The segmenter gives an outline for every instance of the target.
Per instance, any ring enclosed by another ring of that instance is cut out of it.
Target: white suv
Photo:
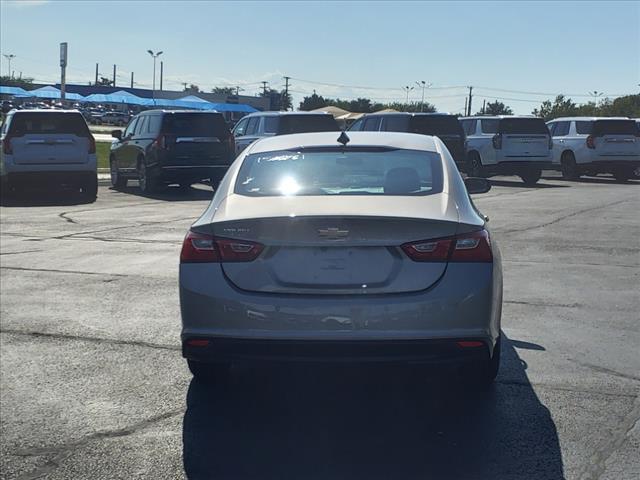
[[[97,170],[95,141],[81,113],[75,110],[12,110],[8,114],[2,127],[1,136],[2,147],[0,161],[0,170],[3,193],[11,192],[24,184],[40,184],[44,185],[59,184],[79,188],[86,200],[95,201],[97,194]]]
[[[466,172],[471,176],[515,175],[520,176],[525,184],[532,185],[538,181],[543,169],[552,169],[551,156],[552,141],[547,127],[541,118],[526,116],[480,116],[460,118],[467,139],[467,157]]]
[[[599,173],[611,173],[618,181],[625,181],[633,177],[635,172],[640,166],[640,133],[633,119],[621,117],[568,117],[555,119],[547,124],[552,135],[554,143],[553,154],[553,159],[556,169],[560,169],[564,179],[576,179],[583,175],[595,175]]]

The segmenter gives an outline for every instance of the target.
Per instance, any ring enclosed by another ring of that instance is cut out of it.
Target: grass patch
[[[96,142],[97,168],[109,168],[109,157],[111,142]]]

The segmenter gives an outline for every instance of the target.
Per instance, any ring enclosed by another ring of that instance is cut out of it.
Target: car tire
[[[89,202],[95,202],[97,198],[98,188],[98,178],[96,173],[92,175],[88,175],[84,181],[81,186],[81,193],[84,199]]]
[[[117,163],[114,157],[110,157],[110,168],[111,184],[114,189],[121,189],[126,188],[127,184],[127,178],[121,176],[117,167]]]
[[[200,380],[208,382],[222,383],[228,380],[230,375],[230,364],[224,363],[212,363],[200,362],[188,359],[187,361],[188,367],[194,378]]]
[[[144,194],[151,194],[156,192],[158,187],[156,179],[154,178],[153,171],[147,167],[145,162],[142,157],[138,162],[138,176],[139,186],[141,190]]]
[[[539,180],[541,178],[542,172],[540,169],[531,169],[524,172],[519,175],[523,182],[527,186],[534,186]]]
[[[614,178],[619,182],[623,183],[634,177],[634,171],[631,169],[622,169],[615,171],[613,174]]]
[[[485,177],[486,175],[482,163],[480,155],[476,152],[471,152],[468,157],[467,162],[467,175],[471,177]]]
[[[580,173],[576,163],[574,154],[570,152],[566,152],[562,157],[561,162],[561,168],[562,178],[566,180],[576,180],[580,178]]]

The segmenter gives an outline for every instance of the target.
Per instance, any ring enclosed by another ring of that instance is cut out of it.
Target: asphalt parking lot
[[[604,176],[569,183],[551,175],[534,188],[525,188],[516,177],[496,177],[492,191],[475,198],[502,250],[504,263],[503,362],[496,385],[487,393],[478,393],[418,370],[374,367],[327,368],[294,366],[284,369],[239,369],[224,390],[193,381],[179,352],[180,321],[177,288],[178,255],[183,235],[212,195],[207,187],[143,198],[134,186],[121,193],[102,185],[95,204],[82,204],[63,196],[24,196],[1,206],[1,335],[0,402],[2,431],[0,477],[5,479],[120,478],[188,478],[425,479],[453,478],[574,479],[640,479],[640,276],[640,181],[619,184]]]

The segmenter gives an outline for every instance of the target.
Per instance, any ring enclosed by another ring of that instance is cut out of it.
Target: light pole
[[[406,91],[406,104],[408,108],[409,100],[409,92],[414,89],[414,87],[406,86],[402,88]]]
[[[151,50],[146,51],[150,54],[153,59],[153,81],[152,98],[155,105],[155,88],[156,68],[156,61],[157,57],[161,55],[164,52],[160,51],[159,51],[155,53]]]
[[[11,60],[17,56],[13,54],[3,54],[3,56],[7,59],[8,63],[8,77],[12,78],[11,71]]]
[[[428,83],[428,84],[424,81],[417,81],[415,82],[419,88],[422,88],[422,94],[421,107],[420,111],[423,112],[424,107],[424,103],[425,89],[431,87],[432,83]]]
[[[602,96],[603,94],[603,92],[599,92],[594,90],[595,91],[589,92],[590,93],[588,94],[595,98],[594,99],[595,108],[597,108],[598,104],[598,98]]]

